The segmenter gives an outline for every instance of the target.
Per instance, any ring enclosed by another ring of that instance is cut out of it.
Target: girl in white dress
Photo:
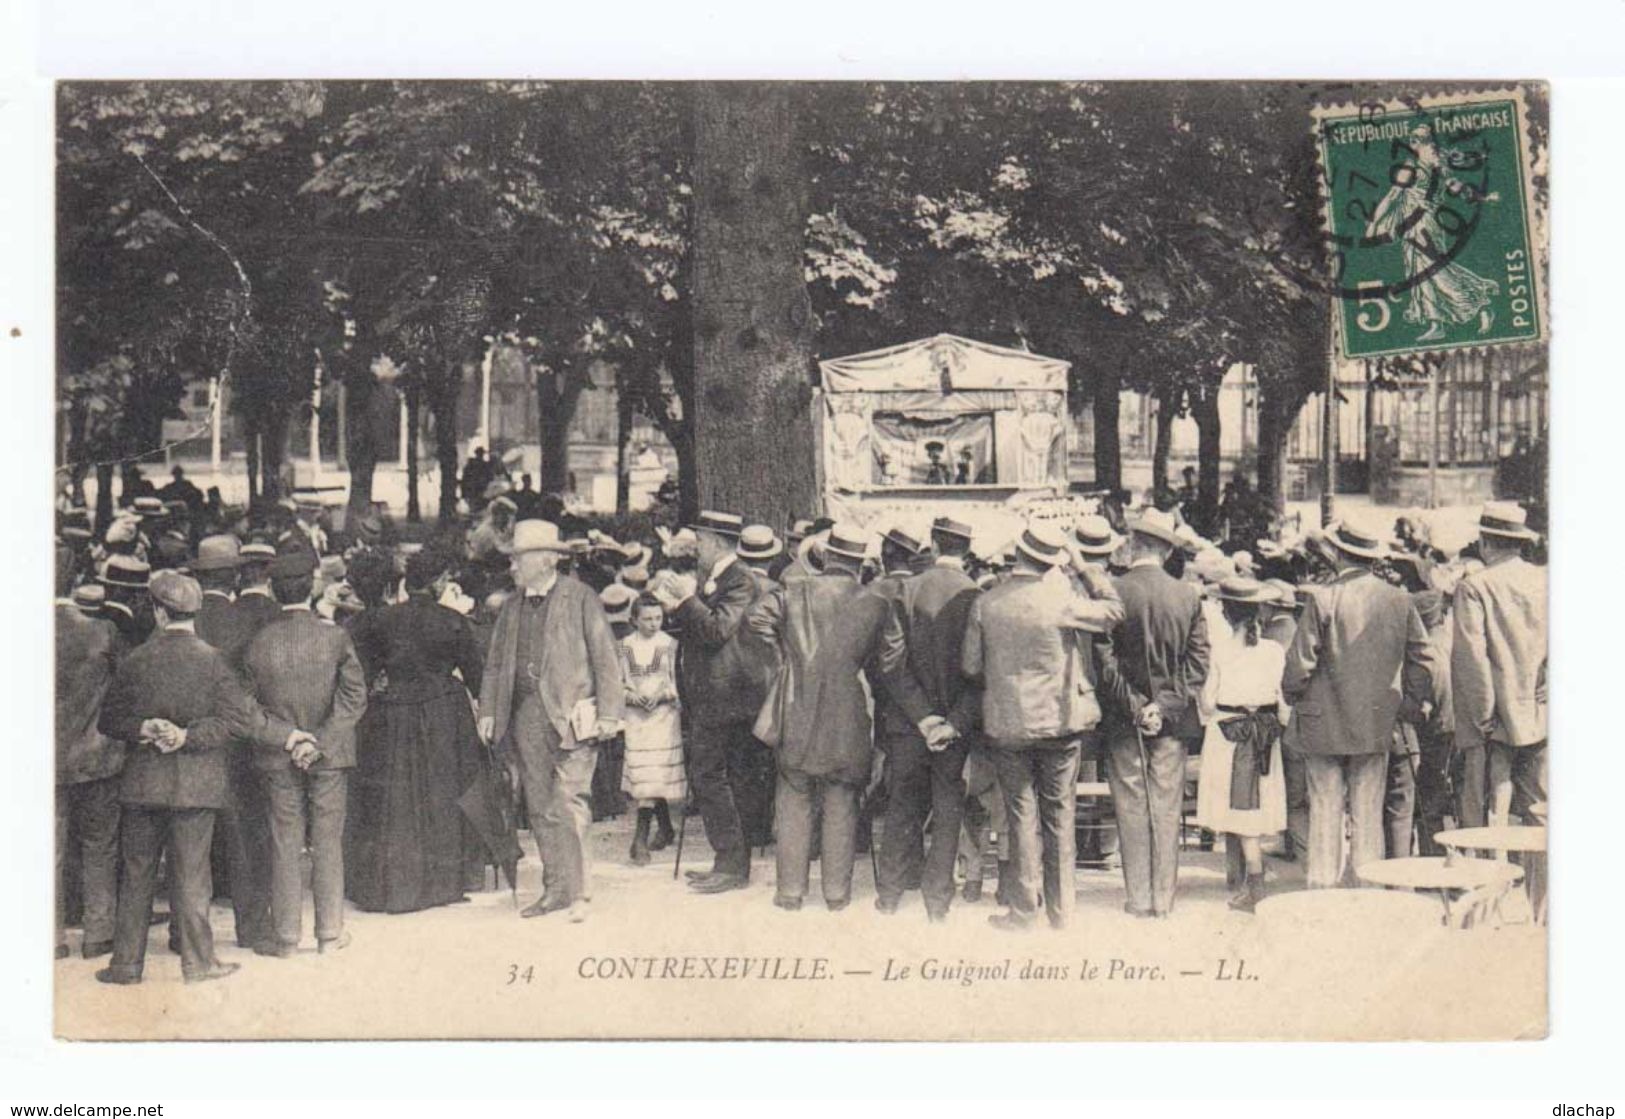
[[[1234,852],[1239,849],[1245,872],[1245,887],[1230,902],[1230,907],[1250,913],[1263,895],[1263,864],[1260,837],[1281,832],[1286,826],[1285,782],[1280,751],[1280,732],[1287,714],[1280,691],[1286,652],[1278,643],[1261,639],[1260,605],[1273,597],[1273,590],[1252,579],[1233,575],[1209,591],[1220,605],[1225,623],[1222,639],[1213,640],[1210,668],[1199,701],[1205,726],[1196,818],[1202,826],[1224,834],[1232,862],[1231,885],[1239,884]]]
[[[620,654],[626,700],[625,719],[625,759],[621,789],[637,801],[637,823],[629,859],[637,866],[650,863],[650,852],[665,848],[673,838],[669,804],[684,802],[687,792],[679,725],[675,638],[661,631],[665,614],[659,600],[645,593],[633,605],[634,631],[621,640]],[[659,829],[651,840],[651,826],[658,821]]]

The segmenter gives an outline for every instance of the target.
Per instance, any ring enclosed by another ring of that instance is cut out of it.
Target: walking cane
[[[680,816],[674,865],[673,877],[675,881],[679,877],[688,816],[688,805],[686,801],[678,809]]]

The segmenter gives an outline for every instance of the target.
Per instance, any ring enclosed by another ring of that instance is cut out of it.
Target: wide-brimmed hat
[[[1132,533],[1160,540],[1174,546],[1181,544],[1177,523],[1171,513],[1153,508],[1148,508],[1138,517],[1128,522],[1128,527]]]
[[[1302,608],[1297,596],[1297,589],[1288,581],[1276,578],[1265,580],[1264,585],[1272,592],[1273,596],[1269,601],[1278,608],[1297,610]]]
[[[1273,602],[1276,598],[1275,590],[1256,580],[1246,576],[1237,574],[1225,578],[1209,589],[1210,597],[1221,600],[1242,603],[1254,603]]]
[[[1340,522],[1327,526],[1324,535],[1325,539],[1341,552],[1361,558],[1378,559],[1388,555],[1388,548],[1380,538],[1345,522]]]
[[[823,551],[827,554],[860,561],[866,556],[868,534],[862,527],[850,522],[839,522],[830,529],[828,535],[822,542]]]
[[[776,557],[783,551],[783,544],[769,526],[761,524],[752,524],[742,529],[736,551],[739,558],[747,560],[764,560]]]
[[[1072,531],[1077,549],[1084,554],[1094,556],[1106,556],[1116,551],[1124,541],[1124,537],[1115,532],[1109,520],[1102,515],[1092,514],[1079,518]]]
[[[188,566],[194,571],[207,571],[238,567],[241,563],[240,546],[236,537],[229,534],[215,534],[203,538],[198,545],[197,553]]]
[[[511,551],[514,555],[535,551],[547,551],[557,553],[569,553],[573,548],[561,538],[559,526],[553,522],[536,519],[518,521],[513,528]]]
[[[739,537],[744,528],[744,522],[741,516],[730,513],[712,510],[704,510],[699,513],[691,527],[699,531],[706,531],[731,537]]]
[[[931,528],[932,532],[955,536],[970,542],[973,536],[972,526],[948,516],[937,516],[933,521]]]
[[[152,575],[149,587],[149,592],[155,604],[172,613],[189,615],[197,613],[202,604],[202,589],[195,579],[172,570],[161,570]]]
[[[107,586],[135,588],[147,588],[151,575],[151,569],[147,562],[135,556],[120,554],[116,554],[109,557],[103,567],[99,577],[100,581]]]
[[[1539,534],[1527,527],[1527,511],[1516,502],[1504,501],[1491,501],[1484,505],[1478,524],[1479,533],[1510,539],[1528,541],[1539,539]]]
[[[1014,549],[1037,562],[1049,566],[1055,566],[1065,563],[1069,558],[1068,542],[1062,530],[1049,522],[1039,522],[1028,526],[1014,542]]]

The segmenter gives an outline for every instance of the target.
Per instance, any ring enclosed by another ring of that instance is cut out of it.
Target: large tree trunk
[[[290,412],[278,412],[267,416],[262,428],[263,436],[261,451],[261,493],[268,499],[274,500],[283,496],[286,488],[282,474],[289,428]]]
[[[259,481],[260,459],[260,431],[257,419],[244,416],[245,448],[245,456],[249,501],[250,505],[254,504],[260,496]]]
[[[768,524],[783,525],[789,512],[816,508],[812,412],[812,311],[803,273],[806,185],[791,90],[782,84],[706,83],[695,97],[694,237],[695,403],[693,420],[699,501]]]
[[[374,406],[380,389],[369,368],[348,370],[346,375],[347,411],[347,430],[341,433],[349,466],[350,486],[347,501],[347,512],[353,516],[364,514],[372,508],[372,492],[378,453],[374,436]],[[347,364],[354,364],[354,359],[347,359]]]
[[[102,539],[111,523],[114,509],[113,488],[115,473],[113,463],[98,462],[95,467],[97,490],[94,527],[97,539]]]
[[[1168,468],[1172,442],[1173,424],[1178,412],[1180,390],[1168,390],[1157,395],[1156,431],[1153,450],[1152,473],[1153,493],[1158,493],[1168,488]]]
[[[434,419],[435,451],[440,481],[440,493],[438,507],[438,519],[441,524],[449,524],[457,518],[457,484],[459,465],[457,438],[457,420],[461,367],[454,363],[441,372],[439,379],[430,386],[429,403]]]
[[[1285,457],[1287,436],[1299,406],[1289,407],[1281,403],[1277,395],[1261,388],[1258,412],[1259,418],[1257,460],[1258,494],[1278,513],[1284,512],[1285,504]]]
[[[569,490],[568,437],[577,402],[585,386],[583,379],[562,371],[549,374],[540,374],[536,377],[538,398],[538,432],[540,459],[538,485],[540,492],[561,494]]]
[[[628,451],[634,419],[632,394],[624,387],[618,387],[617,394],[616,451],[616,513],[624,517],[630,510],[630,465]]]
[[[1094,445],[1095,487],[1113,490],[1121,488],[1120,404],[1119,395],[1121,383],[1117,373],[1102,370],[1095,379],[1092,401],[1092,409],[1095,440]]]
[[[421,523],[421,516],[419,485],[419,436],[422,389],[415,377],[406,387],[407,435],[407,503],[406,518],[409,523]]]
[[[1216,517],[1221,486],[1221,430],[1219,406],[1219,390],[1217,385],[1208,385],[1192,394],[1191,410],[1198,427],[1198,505],[1201,512],[1198,530],[1210,536]]]

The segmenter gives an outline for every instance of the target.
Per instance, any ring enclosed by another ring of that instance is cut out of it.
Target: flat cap
[[[155,604],[170,612],[190,615],[197,613],[202,604],[202,591],[197,581],[191,577],[172,570],[163,570],[153,573],[148,590]]]

